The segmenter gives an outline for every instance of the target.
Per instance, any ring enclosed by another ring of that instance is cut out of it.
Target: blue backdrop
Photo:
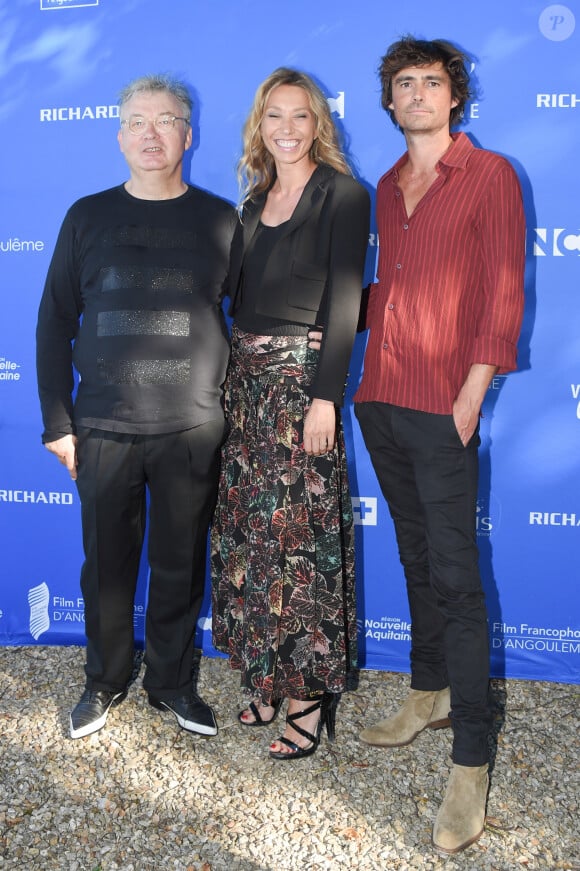
[[[549,4],[525,0],[397,4],[374,0],[359,5],[349,0],[297,0],[285,7],[262,0],[171,0],[10,0],[0,8],[0,124],[2,147],[0,238],[0,645],[83,643],[84,637],[78,577],[82,559],[78,496],[66,472],[41,446],[34,362],[34,327],[43,281],[62,218],[74,199],[126,180],[126,168],[116,142],[118,91],[128,80],[144,73],[168,71],[187,79],[195,94],[194,141],[185,172],[193,182],[233,201],[237,195],[234,168],[239,153],[241,128],[257,85],[278,65],[297,66],[315,76],[328,95],[358,177],[374,193],[377,180],[404,150],[404,141],[380,107],[376,68],[388,45],[402,34],[451,38],[474,57],[473,76],[478,88],[464,128],[476,144],[503,153],[515,166],[523,187],[528,222],[526,312],[517,373],[494,379],[485,401],[477,534],[489,609],[493,675],[578,683],[580,651],[578,600],[580,517],[580,304],[578,277],[580,234],[578,161],[580,94],[572,93],[580,80],[580,24],[577,3]],[[392,527],[348,400],[345,414],[358,535],[358,573],[362,662],[367,668],[408,670],[409,616]],[[143,638],[147,572],[144,564],[135,611],[136,638]],[[353,355],[349,398],[359,378],[365,338],[360,336]],[[199,627],[199,643],[212,654],[207,603]],[[374,226],[369,241],[367,281],[373,278],[378,243]]]

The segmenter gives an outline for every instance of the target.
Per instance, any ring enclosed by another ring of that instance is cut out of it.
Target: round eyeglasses
[[[156,131],[161,134],[168,134],[175,128],[175,122],[179,120],[189,124],[189,120],[185,117],[175,116],[168,113],[162,114],[153,119],[148,119],[139,115],[132,115],[129,119],[121,120],[121,126],[125,125],[132,134],[137,135],[142,134],[148,127],[151,122]]]

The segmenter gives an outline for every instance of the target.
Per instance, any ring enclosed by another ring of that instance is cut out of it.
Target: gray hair
[[[182,105],[184,116],[190,121],[193,103],[187,84],[182,81],[167,74],[152,74],[139,77],[128,83],[121,91],[119,95],[118,104],[121,108],[134,96],[139,93],[167,92],[172,96]]]

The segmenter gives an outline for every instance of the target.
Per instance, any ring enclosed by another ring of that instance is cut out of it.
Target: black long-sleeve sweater
[[[182,431],[222,415],[222,389],[229,353],[229,342],[221,305],[236,214],[228,203],[192,186],[179,198],[155,201],[136,199],[119,186],[77,201],[68,211],[59,234],[40,305],[37,329],[37,375],[44,426],[44,443],[74,432],[77,425],[124,433],[155,434]],[[74,366],[80,377],[73,408]]]

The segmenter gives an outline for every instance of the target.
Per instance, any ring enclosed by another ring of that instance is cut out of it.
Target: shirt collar
[[[470,154],[475,148],[465,133],[459,132],[450,134],[454,142],[440,159],[439,163],[451,167],[465,168],[467,164]]]
[[[465,168],[471,153],[475,148],[465,133],[460,132],[450,133],[453,141],[449,148],[439,160],[438,165],[448,167]],[[392,177],[397,177],[401,168],[408,159],[408,154],[406,151],[385,175],[385,179]]]

